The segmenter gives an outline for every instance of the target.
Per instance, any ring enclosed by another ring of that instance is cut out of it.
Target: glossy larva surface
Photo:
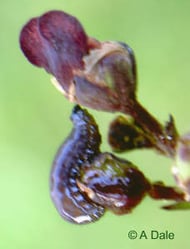
[[[98,129],[94,120],[91,115],[87,115],[87,111],[82,109],[78,105],[74,109],[71,117],[74,127],[71,134],[60,148],[55,158],[51,172],[50,185],[51,197],[53,201],[56,208],[61,216],[68,221],[78,224],[88,223],[96,220],[103,215],[104,211],[103,207],[93,202],[86,197],[85,194],[80,191],[77,185],[76,180],[80,175],[79,171],[82,166],[87,163],[90,163],[93,159],[99,152],[99,147],[101,140]]]

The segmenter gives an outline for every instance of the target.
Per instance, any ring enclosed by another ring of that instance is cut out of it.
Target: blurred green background
[[[41,69],[36,68],[29,64],[19,49],[18,37],[21,28],[29,18],[39,15],[48,10],[55,9],[64,10],[76,16],[82,23],[89,35],[101,40],[117,40],[127,42],[134,50],[136,55],[138,67],[138,97],[142,103],[146,107],[163,123],[167,120],[170,113],[174,115],[180,134],[188,131],[190,127],[189,103],[190,77],[190,52],[189,48],[190,40],[190,1],[186,0],[104,0],[89,1],[85,0],[40,0],[36,1],[22,0],[17,1],[1,0],[0,7],[0,140],[0,249],[58,249],[133,248],[174,248],[189,248],[189,231],[190,213],[186,211],[172,212],[167,212],[158,208],[165,203],[161,201],[154,201],[147,197],[130,215],[116,216],[108,212],[97,222],[93,224],[80,226],[70,224],[61,219],[54,207],[49,196],[49,173],[56,150],[69,133],[72,127],[69,118],[73,105],[66,100],[50,83],[50,76]],[[175,184],[170,172],[171,161],[148,151],[142,151],[121,155],[137,164],[150,179],[155,180],[161,179],[170,184]],[[132,228],[138,232],[145,230],[148,234],[152,229],[162,232],[166,230],[175,233],[175,239],[170,241],[138,239],[130,241],[127,235]],[[103,135],[102,150],[110,150],[106,141],[107,128],[110,120],[116,115],[92,111],[99,124]]]

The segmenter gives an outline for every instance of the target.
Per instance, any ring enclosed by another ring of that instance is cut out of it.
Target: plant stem
[[[135,101],[131,104],[126,106],[126,107],[123,112],[124,113],[133,117],[135,120],[140,126],[145,133],[145,134],[149,136],[150,141],[154,144],[155,148],[161,153],[168,157],[174,158],[175,154],[175,149],[176,143],[172,140],[172,136],[169,134],[167,134],[165,127],[159,123],[159,121],[148,112],[138,101]]]

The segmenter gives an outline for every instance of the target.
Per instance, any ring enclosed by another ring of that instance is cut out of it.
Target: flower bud
[[[121,116],[116,117],[111,123],[109,128],[108,139],[110,145],[113,151],[118,152],[122,152],[136,149],[153,148],[155,147],[154,141],[152,141],[150,137],[147,136],[147,135],[135,121],[133,118],[127,116],[123,116],[119,115]]]
[[[83,69],[83,56],[88,53],[88,44],[87,37],[83,28],[76,18],[64,12],[60,11],[50,11],[39,17],[34,18],[29,21],[23,28],[20,35],[20,45],[23,52],[29,61],[33,64],[39,67],[43,67],[46,71],[55,76],[65,91],[67,92],[73,79],[73,71],[79,69]]]

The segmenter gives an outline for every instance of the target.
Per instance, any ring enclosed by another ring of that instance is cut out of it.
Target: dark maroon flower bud
[[[108,140],[111,147],[113,151],[118,152],[122,152],[131,150],[135,149],[146,148],[154,148],[154,141],[152,141],[150,137],[147,136],[147,135],[135,121],[134,119],[128,116],[122,116],[120,115],[111,122],[109,129]]]
[[[83,28],[76,18],[72,16],[61,11],[50,11],[39,17],[34,18],[29,21],[23,28],[20,35],[20,42],[21,48],[25,55],[31,63],[37,66],[42,67],[47,70],[50,74],[54,75],[61,85],[61,86],[66,92],[69,90],[73,77],[74,71],[80,70],[84,68],[83,56],[88,53],[88,49],[94,45],[91,40],[88,46],[88,39]]]

